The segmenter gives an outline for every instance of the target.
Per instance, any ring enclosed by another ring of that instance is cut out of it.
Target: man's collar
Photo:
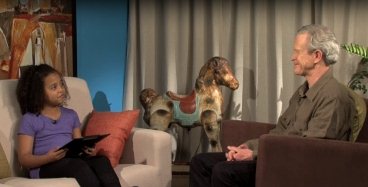
[[[308,83],[306,80],[305,82],[301,88],[300,88],[298,92],[299,92],[299,97],[306,97],[310,99],[311,100],[313,100],[316,96],[321,88],[332,78],[333,78],[332,70],[330,68],[326,73],[322,75],[318,81],[310,88],[309,89]]]

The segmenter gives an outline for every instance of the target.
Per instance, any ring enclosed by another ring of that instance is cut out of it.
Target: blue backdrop
[[[76,3],[76,17],[77,67],[77,76],[86,80],[90,89],[95,110],[100,111],[121,111],[123,106],[124,82],[127,46],[128,16],[128,0],[111,0],[107,1],[95,0],[78,0]]]

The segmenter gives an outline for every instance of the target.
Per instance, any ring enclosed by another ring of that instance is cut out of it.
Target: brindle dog
[[[237,89],[239,85],[239,82],[233,74],[228,62],[225,58],[219,57],[212,57],[201,69],[199,75],[196,80],[195,88],[190,95],[179,95],[167,90],[166,95],[159,95],[155,90],[148,88],[141,91],[140,96],[140,101],[145,110],[143,118],[146,123],[153,129],[161,130],[165,131],[174,123],[187,128],[191,128],[199,125],[203,126],[210,144],[208,152],[218,152],[222,151],[220,143],[220,128],[222,120],[222,113],[223,97],[220,86],[225,86],[233,90]]]

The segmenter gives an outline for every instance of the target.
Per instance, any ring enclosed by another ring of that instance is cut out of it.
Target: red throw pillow
[[[140,112],[137,108],[136,110],[129,110],[121,112],[92,112],[91,116],[86,127],[84,132],[84,136],[94,135],[101,134],[107,134],[107,133],[111,134],[96,144],[95,148],[97,152],[97,155],[103,155],[107,157],[110,161],[112,166],[114,167],[118,164],[124,149],[125,142],[129,136],[132,129],[135,125],[137,121]]]

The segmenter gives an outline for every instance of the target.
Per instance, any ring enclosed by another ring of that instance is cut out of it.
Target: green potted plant
[[[350,44],[345,44],[341,46],[344,50],[351,54],[353,54],[357,55],[361,57],[361,59],[358,65],[357,71],[352,77],[347,86],[356,92],[366,97],[368,96],[368,47],[365,47],[361,45],[353,43]]]

